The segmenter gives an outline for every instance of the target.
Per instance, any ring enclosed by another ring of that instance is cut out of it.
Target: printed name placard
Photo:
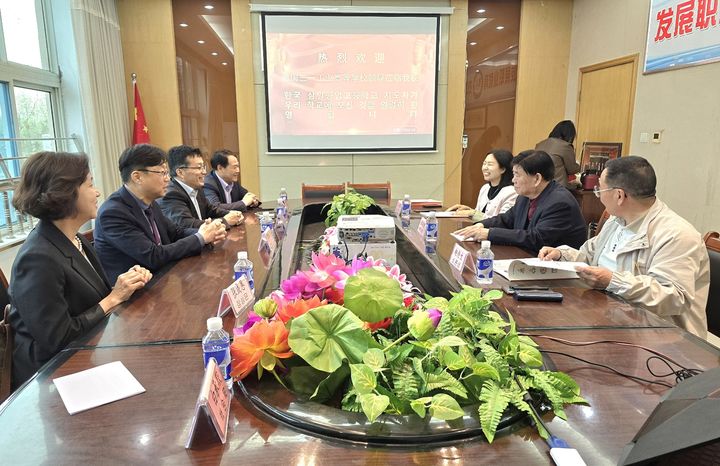
[[[242,314],[246,316],[248,308],[255,300],[254,292],[250,287],[246,277],[242,276],[225,289],[222,292],[218,309],[218,316],[223,317],[231,308],[238,319]]]
[[[463,248],[463,247],[456,243],[452,251],[451,256],[449,262],[452,268],[462,273],[464,269],[467,264],[468,258],[472,256],[469,251]],[[474,268],[473,265],[469,265],[471,270]],[[469,264],[473,264],[472,259]]]
[[[396,217],[399,217],[401,215],[402,209],[403,200],[398,200],[397,205],[396,203],[395,213]]]
[[[277,248],[277,240],[274,233],[273,229],[266,229],[261,235],[260,244],[259,242],[258,251],[267,250],[268,253],[271,259],[272,258]]]
[[[420,235],[424,238],[426,233],[427,225],[427,221],[425,217],[422,217],[419,223],[417,231],[419,235]]]
[[[190,448],[197,441],[209,439],[219,439],[222,444],[226,443],[231,395],[223,376],[214,358],[211,358],[207,365],[199,395],[197,399],[195,412],[185,448]]]

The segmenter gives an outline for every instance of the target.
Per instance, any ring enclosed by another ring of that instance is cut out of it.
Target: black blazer
[[[535,253],[544,246],[556,247],[565,244],[578,249],[587,239],[587,228],[578,203],[569,190],[552,180],[538,198],[537,206],[533,216],[528,223],[527,217],[530,205],[530,199],[524,196],[518,196],[515,205],[505,213],[479,222],[490,230],[488,239],[493,243],[515,245]]]
[[[165,217],[155,201],[150,205],[161,239],[161,244],[157,245],[146,216],[132,194],[123,186],[109,197],[101,206],[95,223],[94,240],[97,252],[111,282],[115,282],[118,275],[125,272],[134,265],[138,264],[154,272],[169,262],[200,253],[203,247],[200,240],[195,236],[197,229],[179,227]]]
[[[231,192],[231,203],[226,202],[224,190],[215,171],[214,170],[205,176],[203,192],[206,198],[209,203],[214,206],[221,209],[246,211],[248,207],[242,202],[242,198],[249,192],[238,183],[234,183]]]
[[[157,201],[166,216],[172,221],[178,225],[185,228],[198,228],[204,223],[204,219],[209,218],[221,218],[230,212],[224,209],[214,207],[206,199],[202,189],[198,190],[197,197],[198,205],[203,218],[198,218],[195,208],[189,195],[181,185],[174,179],[172,179],[165,196]]]
[[[88,259],[86,260],[73,244],[51,221],[40,221],[19,250],[12,267],[12,277],[9,289],[12,305],[10,321],[15,334],[14,344],[12,385],[16,388],[34,374],[40,367],[63,349],[72,341],[84,334],[104,318],[105,313],[98,303],[112,291],[95,250],[83,236],[79,236]]]

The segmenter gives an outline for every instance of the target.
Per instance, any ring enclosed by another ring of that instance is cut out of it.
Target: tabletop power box
[[[348,260],[360,254],[371,256],[375,259],[383,259],[390,265],[394,265],[396,261],[395,224],[393,217],[378,215],[343,215],[338,219],[337,228],[337,241],[331,241],[331,247],[333,253]]]

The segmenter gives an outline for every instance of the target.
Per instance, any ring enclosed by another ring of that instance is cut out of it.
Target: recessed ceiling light
[[[218,52],[212,52],[211,55],[214,56],[218,56]]]
[[[187,23],[186,23],[179,23],[179,26],[184,28],[189,26],[188,25]]]
[[[486,12],[486,10],[484,9],[479,9],[478,8],[477,13],[481,13],[481,14]]]
[[[197,43],[200,44],[205,44],[205,41],[203,40],[198,40]]]
[[[211,10],[215,7],[211,5],[204,5],[204,8],[208,10]]]
[[[498,30],[502,30],[506,27],[502,26],[497,26],[496,29]]]
[[[223,62],[221,63],[223,66],[227,66],[229,64],[227,62]]]
[[[471,42],[468,44],[472,46],[477,45],[477,42],[473,42],[475,41]]]
[[[478,73],[479,73],[479,70],[476,69],[475,72]]]

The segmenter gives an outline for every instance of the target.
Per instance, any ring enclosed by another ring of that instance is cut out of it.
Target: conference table
[[[269,292],[288,272],[297,233],[291,223],[273,259],[258,252],[260,233],[257,217],[251,213],[244,224],[230,230],[226,241],[196,256],[171,264],[157,274],[149,285],[121,306],[91,332],[69,345],[0,407],[0,451],[3,464],[276,464],[280,465],[485,464],[552,464],[548,446],[525,421],[498,433],[492,445],[481,437],[438,445],[382,447],[321,438],[282,424],[259,411],[236,390],[231,402],[227,442],[209,441],[190,449],[185,448],[204,371],[200,341],[205,332],[206,318],[216,315],[221,291],[232,282],[232,267],[238,250],[246,250],[255,266],[256,295]],[[577,280],[559,280],[550,284],[566,297],[562,303],[520,303],[507,296],[495,303],[499,312],[511,313],[522,333],[532,335],[555,367],[575,378],[589,404],[566,407],[568,422],[547,413],[542,417],[549,430],[577,449],[587,464],[616,464],[625,445],[629,443],[668,389],[664,386],[633,380],[574,358],[607,365],[620,372],[654,380],[645,367],[649,353],[635,347],[613,345],[569,346],[551,338],[574,341],[617,340],[653,348],[685,366],[705,370],[719,366],[720,350],[664,320],[608,294],[585,287]],[[121,361],[145,388],[145,393],[70,416],[51,380],[112,361]],[[416,229],[418,219],[414,217],[409,228],[397,230],[442,274],[452,273],[448,261],[456,241],[448,234],[464,224],[462,220],[440,219],[438,247],[429,253]],[[492,246],[497,258],[528,257],[527,253],[515,247]],[[471,270],[452,275],[459,284],[475,284]],[[226,331],[236,325],[232,311],[223,318]],[[493,288],[508,285],[502,277],[495,277]],[[658,379],[673,385],[674,376]],[[477,245],[464,243],[473,253]]]

